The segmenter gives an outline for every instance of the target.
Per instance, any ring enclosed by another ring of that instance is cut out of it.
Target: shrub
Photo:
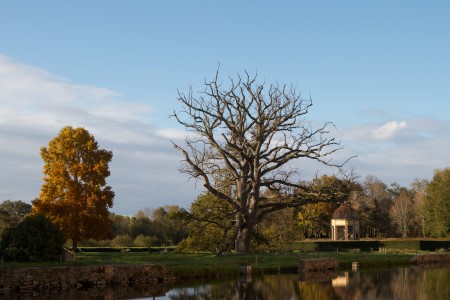
[[[110,244],[110,240],[101,240],[90,239],[83,241],[79,242],[79,248],[86,247],[108,247]],[[69,244],[69,240],[67,243],[66,241],[66,247],[70,248],[72,244],[71,240]]]
[[[140,235],[137,236],[134,241],[134,246],[137,247],[149,247],[154,246],[157,244],[158,240],[157,238],[153,236],[149,236],[140,234]]]
[[[134,242],[134,240],[128,235],[117,235],[115,238],[110,241],[110,245],[113,247],[132,247]]]
[[[192,248],[192,238],[190,237],[184,239],[179,243],[178,244],[175,249],[175,252],[182,253],[188,253],[197,252],[199,252]]]
[[[118,247],[119,248],[107,247],[81,247],[79,248],[81,252],[85,252],[96,253],[96,252],[101,253],[120,252],[122,251],[122,248]]]
[[[24,218],[16,227],[12,227],[5,230],[2,235],[2,239],[0,243],[0,252],[3,256],[5,260],[22,261],[40,261],[57,260],[64,252],[63,246],[65,242],[64,236],[59,228],[43,215],[32,215]]]

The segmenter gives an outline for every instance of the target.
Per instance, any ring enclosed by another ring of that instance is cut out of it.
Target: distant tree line
[[[359,213],[361,226],[361,238],[422,237],[437,237],[446,238],[450,237],[450,168],[436,170],[432,181],[415,179],[409,187],[403,187],[396,183],[388,185],[370,174],[361,181],[353,180],[347,198],[340,202],[324,202],[308,204],[298,208],[288,208],[271,213],[256,227],[252,245],[255,250],[262,250],[279,247],[286,243],[304,239],[330,238],[330,220],[335,209],[344,202],[352,206]],[[88,239],[80,242],[80,246],[141,247],[178,246],[178,250],[191,252],[208,251],[216,254],[233,250],[233,245],[231,237],[234,219],[232,210],[226,202],[220,201],[213,195],[206,192],[198,196],[188,210],[175,205],[156,208],[139,210],[133,217],[110,213],[110,238],[101,240]],[[31,211],[31,205],[19,200],[14,201],[6,200],[0,204],[0,230],[5,233],[7,228],[16,228]],[[337,180],[334,176],[323,176],[310,182],[310,186],[317,188],[325,188]]]
[[[186,210],[175,205],[161,207],[154,209],[149,209],[139,210],[133,217],[115,214],[111,214],[110,218],[112,222],[112,226],[111,231],[113,238],[106,243],[112,246],[118,247],[123,246],[149,247],[156,246],[174,246],[187,237],[188,232],[184,224],[183,216],[186,214]]]
[[[295,240],[310,239],[330,238],[330,222],[334,210],[344,203],[351,206],[359,214],[361,238],[400,238],[415,237],[450,238],[450,168],[436,170],[432,180],[418,179],[414,180],[408,188],[395,183],[388,185],[370,174],[361,181],[353,179],[346,198],[342,201],[322,202],[308,204],[297,208],[290,208],[274,212],[268,215],[266,219],[256,227],[255,236],[252,241],[254,249],[275,248]],[[208,192],[199,196],[192,205],[187,217],[189,235],[179,246],[187,251],[209,251],[218,253],[232,249],[231,245],[226,243],[230,241],[230,232],[233,227],[232,209]],[[308,183],[310,187],[318,189],[327,188],[340,180],[333,176],[323,176]],[[342,187],[347,189],[348,185]]]

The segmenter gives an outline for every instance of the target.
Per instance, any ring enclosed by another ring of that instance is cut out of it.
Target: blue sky
[[[64,125],[83,126],[95,135],[101,146],[114,151],[109,183],[116,192],[114,212],[132,214],[141,208],[173,204],[187,207],[202,190],[177,171],[181,156],[171,148],[170,140],[183,137],[183,131],[168,115],[179,108],[176,91],[201,90],[204,79],[211,79],[219,65],[222,76],[234,76],[245,69],[258,74],[261,81],[294,84],[307,97],[312,96],[314,106],[309,118],[318,124],[325,121],[333,121],[338,129],[332,134],[341,139],[344,148],[336,159],[357,155],[349,164],[362,177],[372,174],[388,184],[395,182],[407,186],[416,178],[432,178],[433,170],[449,166],[450,40],[448,36],[450,4],[445,1],[275,1],[128,1],[18,1],[0,2],[0,164],[0,200],[15,199],[29,201],[39,195],[42,165],[39,151]],[[302,162],[306,179],[319,168]]]

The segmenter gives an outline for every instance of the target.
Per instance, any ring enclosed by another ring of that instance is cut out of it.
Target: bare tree
[[[401,235],[403,239],[404,238],[408,237],[412,228],[414,220],[414,206],[413,200],[407,190],[402,190],[399,196],[395,198],[389,212],[393,224]]]
[[[238,75],[236,80],[229,78],[229,85],[223,85],[219,80],[218,70],[215,79],[205,83],[205,90],[196,97],[191,88],[187,94],[179,92],[178,98],[184,109],[171,115],[183,126],[194,133],[186,139],[184,148],[174,142],[174,147],[183,153],[186,164],[181,171],[187,173],[194,178],[202,180],[205,188],[216,197],[231,204],[235,212],[235,226],[233,238],[236,252],[249,252],[252,233],[254,226],[262,221],[268,214],[284,208],[295,207],[319,201],[340,201],[344,194],[342,186],[334,182],[320,190],[312,189],[305,184],[299,183],[298,175],[300,170],[291,164],[296,159],[309,159],[317,161],[325,165],[340,168],[346,162],[339,164],[333,162],[330,156],[341,148],[339,142],[327,136],[330,127],[334,126],[330,121],[315,129],[305,118],[312,105],[311,99],[304,100],[295,88],[273,83],[267,86],[256,82],[256,76],[250,76],[246,71],[244,76]],[[263,193],[267,189],[276,193]],[[230,182],[228,187],[223,186],[224,182]]]
[[[355,196],[354,204],[360,214],[361,222],[361,236],[368,237],[386,237],[389,235],[390,227],[389,211],[391,204],[390,196],[387,185],[373,175],[367,175],[361,185],[360,188]]]
[[[426,189],[429,184],[429,181],[425,179],[415,179],[411,185],[411,192],[413,196],[414,210],[414,232],[416,236],[423,237],[425,236],[425,231],[426,225],[425,223],[424,204],[426,196]]]

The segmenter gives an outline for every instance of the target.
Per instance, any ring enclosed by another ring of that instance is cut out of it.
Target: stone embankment
[[[450,264],[450,255],[449,253],[445,253],[443,254],[427,254],[417,255],[410,260],[412,261],[410,261],[412,265],[439,265]]]
[[[60,267],[34,268],[4,269],[0,270],[0,296],[15,293],[24,293],[54,290],[63,291],[73,289],[79,289],[96,287],[101,288],[115,286],[136,286],[172,282],[176,280],[170,269],[163,265],[110,265],[108,266],[82,266]]]
[[[324,281],[329,280],[336,277],[338,271],[339,263],[337,259],[327,258],[323,258],[321,259],[308,259],[300,260],[298,266],[299,280],[304,281]]]
[[[311,272],[316,271],[333,270],[337,270],[339,266],[339,263],[337,259],[329,258],[322,258],[320,259],[304,259],[299,261],[298,271],[301,272]]]

